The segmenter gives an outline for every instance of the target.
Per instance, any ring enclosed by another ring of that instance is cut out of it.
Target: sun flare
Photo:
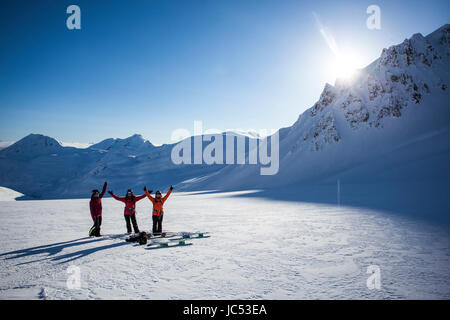
[[[355,75],[356,71],[361,68],[361,59],[355,53],[348,51],[350,52],[343,52],[337,55],[334,62],[334,73],[336,78],[344,79],[348,79]]]

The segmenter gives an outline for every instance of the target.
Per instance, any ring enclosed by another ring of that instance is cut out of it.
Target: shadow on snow
[[[392,215],[415,219],[435,224],[442,224],[449,229],[450,225],[450,180],[430,181],[416,181],[412,179],[408,181],[375,183],[340,183],[338,192],[338,184],[300,184],[277,188],[267,188],[256,190],[230,189],[226,190],[193,191],[183,196],[202,195],[223,195],[228,197],[262,199],[279,201],[313,203],[334,206],[338,205],[382,211]],[[226,193],[239,192],[235,194]]]
[[[2,253],[0,253],[0,257],[5,257],[6,260],[13,259],[17,259],[32,256],[37,256],[43,254],[47,254],[46,258],[20,263],[17,265],[23,265],[46,260],[57,261],[61,263],[67,263],[99,251],[106,250],[128,244],[125,242],[118,242],[101,246],[92,247],[61,255],[57,255],[64,249],[102,241],[116,238],[113,236],[109,236],[102,238],[92,238],[86,237],[50,244],[38,246]]]

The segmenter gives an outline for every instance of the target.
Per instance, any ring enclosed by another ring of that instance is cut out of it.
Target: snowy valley
[[[226,193],[176,193],[167,201],[164,227],[169,231],[209,231],[211,238],[192,240],[191,246],[150,250],[146,247],[124,241],[125,224],[122,204],[109,198],[103,200],[103,238],[88,238],[87,233],[91,225],[87,199],[14,201],[2,202],[0,232],[2,246],[0,254],[0,299],[7,299],[444,299],[450,299],[449,247],[450,237],[446,229],[374,210],[323,204],[252,198],[245,197],[244,192]],[[144,230],[151,229],[151,209],[149,200],[138,202],[137,215],[139,226]],[[369,266],[379,266],[381,277],[381,289],[367,288]],[[81,280],[79,289],[68,286],[71,267],[79,267]],[[19,232],[10,232],[17,220],[24,221]]]

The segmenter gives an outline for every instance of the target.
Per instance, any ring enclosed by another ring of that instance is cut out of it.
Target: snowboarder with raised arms
[[[140,232],[137,224],[136,217],[136,202],[146,197],[146,193],[140,196],[135,196],[132,190],[128,189],[125,197],[119,197],[115,195],[112,191],[107,191],[113,198],[117,200],[125,203],[124,214],[125,222],[126,220],[127,234],[131,234],[132,230],[131,227],[131,223],[132,223],[135,234],[137,234]]]
[[[106,191],[107,186],[107,182],[105,181],[101,192],[100,194],[98,189],[96,189],[92,190],[91,198],[89,203],[91,216],[93,220],[94,224],[91,228],[89,232],[89,236],[94,236],[99,237],[101,236],[100,231],[102,220],[102,204],[101,200],[103,197]]]
[[[153,227],[152,232],[158,234],[162,233],[162,225],[163,217],[164,213],[163,206],[165,202],[171,193],[173,189],[172,185],[169,190],[165,196],[163,198],[161,193],[158,189],[155,194],[155,198],[154,198],[150,195],[151,191],[149,192],[146,187],[144,187],[144,191],[149,200],[152,202],[153,206],[152,216],[153,222]]]

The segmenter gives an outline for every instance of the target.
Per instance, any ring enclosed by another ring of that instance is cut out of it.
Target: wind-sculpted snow
[[[2,187],[0,187],[0,201],[14,201],[14,200],[23,196],[25,195],[10,189]]]
[[[0,299],[259,299],[450,299],[450,239],[447,229],[378,211],[314,203],[254,198],[248,193],[206,193],[175,193],[165,205],[164,229],[171,231],[209,231],[211,238],[191,240],[192,246],[150,250],[124,241],[125,224],[122,204],[109,198],[103,200],[103,238],[87,238],[87,232],[91,226],[88,199],[24,201],[3,202],[0,211]],[[137,206],[137,219],[141,229],[149,229],[151,225],[150,202],[142,199]],[[368,290],[367,280],[371,275],[366,272],[371,265],[380,268],[381,289]],[[71,265],[80,268],[80,288],[69,289],[67,282]],[[16,225],[21,220],[20,230],[11,231],[11,227]]]

